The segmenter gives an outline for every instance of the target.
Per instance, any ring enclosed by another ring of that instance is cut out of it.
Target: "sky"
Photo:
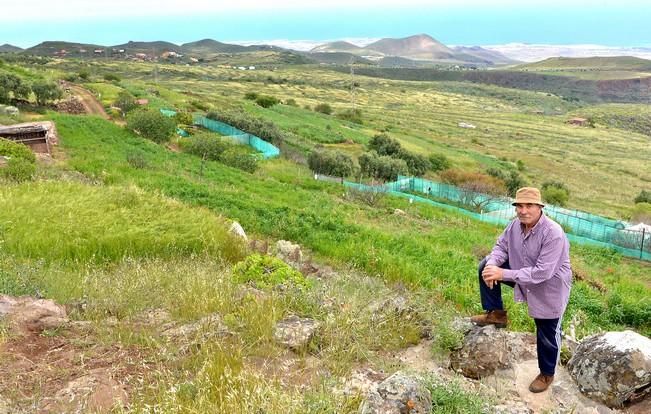
[[[483,0],[324,0],[320,1],[302,0],[228,0],[100,0],[0,0],[0,45],[6,43],[25,48],[47,40],[58,40],[111,46],[133,41],[165,40],[178,44],[208,38],[231,43],[269,43],[293,45],[298,49],[307,49],[319,43],[335,40],[349,40],[361,45],[383,37],[404,37],[425,32],[447,45],[490,45],[514,43],[547,44],[588,44],[630,47],[651,47],[651,0],[602,1],[598,0]]]

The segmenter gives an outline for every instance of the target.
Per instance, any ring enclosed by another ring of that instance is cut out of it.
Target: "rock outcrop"
[[[12,331],[17,334],[22,334],[39,333],[45,330],[56,329],[65,326],[68,322],[65,308],[51,300],[42,299],[38,299],[31,297],[15,297],[4,295],[0,295],[0,320],[6,321]]]
[[[314,335],[319,326],[318,322],[312,319],[307,318],[303,318],[293,315],[278,322],[274,330],[274,338],[278,343],[287,347],[293,350],[298,350],[305,349]]]
[[[620,407],[627,403],[642,400],[651,393],[651,339],[645,337],[632,331],[610,332],[593,336],[585,339],[580,343],[568,364],[568,370],[582,392],[589,397],[603,402],[610,407]]]
[[[412,376],[399,371],[394,374],[369,391],[365,400],[360,408],[360,414],[401,414],[405,413],[416,414],[430,414],[432,407],[431,395],[427,389],[418,377]]]

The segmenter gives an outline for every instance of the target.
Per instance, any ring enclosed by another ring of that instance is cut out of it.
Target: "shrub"
[[[385,181],[393,181],[397,179],[398,175],[403,175],[408,173],[408,167],[404,160],[394,158],[387,156],[380,156],[374,152],[362,154],[358,159],[362,176],[373,178]]]
[[[30,87],[23,82],[22,78],[10,73],[0,73],[0,103],[10,103],[12,93],[14,98],[22,98],[27,99],[31,91]]]
[[[634,199],[634,203],[638,204],[639,203],[651,203],[651,191],[642,190]]]
[[[273,122],[253,117],[245,113],[237,112],[218,112],[209,112],[206,116],[207,118],[220,121],[226,123],[246,132],[255,135],[276,145],[282,145],[286,138],[286,134],[277,127]]]
[[[541,187],[542,197],[545,202],[563,207],[567,205],[570,193],[568,188],[562,182],[554,181],[548,181],[543,183]]]
[[[281,285],[288,286],[293,286],[301,288],[308,288],[310,285],[309,281],[299,272],[292,268],[280,259],[271,256],[256,254],[249,256],[244,260],[236,264],[233,268],[233,276],[235,281],[239,283],[252,283],[259,288],[273,288]]]
[[[317,104],[314,108],[314,111],[328,115],[332,115],[333,111],[332,107],[329,104],[325,103],[319,103],[321,104]]]
[[[263,95],[259,95],[255,100],[256,104],[264,108],[269,108],[279,103],[278,99],[272,96]]]
[[[137,110],[129,113],[127,117],[127,127],[134,132],[157,143],[167,143],[176,130],[176,124],[173,119],[165,116],[157,111],[141,110]]]
[[[191,105],[198,110],[203,111],[208,111],[210,106],[200,101],[194,100],[190,102]]]
[[[223,152],[219,158],[219,161],[226,165],[251,173],[255,172],[258,167],[257,159],[254,155],[242,148],[239,148],[235,145],[229,145],[229,147]]]
[[[450,168],[451,164],[449,160],[445,155],[441,154],[431,154],[429,158],[430,166],[431,170],[435,172],[442,171]]]
[[[316,173],[339,177],[346,177],[352,175],[355,169],[354,163],[351,157],[346,154],[336,151],[329,151],[313,151],[308,157],[308,165],[311,170]]]
[[[223,153],[228,149],[229,144],[216,135],[208,133],[200,133],[191,137],[188,142],[184,147],[185,152],[207,159],[207,160],[218,161]]]
[[[290,98],[285,101],[285,105],[296,107],[298,106],[297,102],[292,98]]]
[[[254,92],[247,92],[246,94],[245,92],[244,98],[248,100],[255,100],[259,97],[258,93]]]
[[[336,117],[339,119],[351,122],[362,125],[363,124],[362,115],[362,111],[359,109],[348,109],[343,111],[336,114]]]
[[[123,116],[137,107],[138,107],[135,97],[126,91],[122,91],[118,93],[116,100],[113,102],[113,106],[120,108],[122,112]]]
[[[192,114],[191,114],[187,112],[177,112],[174,116],[173,118],[177,124],[186,125],[192,125],[193,123],[193,119]]]
[[[43,81],[37,81],[31,87],[36,97],[36,100],[39,105],[46,105],[48,102],[56,100],[61,98],[63,94],[60,88],[54,83]]]
[[[22,144],[14,142],[8,139],[0,138],[0,155],[11,159],[18,158],[26,160],[31,163],[35,163],[36,158],[33,152],[26,146]]]
[[[34,177],[36,170],[35,163],[31,162],[26,159],[22,158],[10,158],[7,162],[7,167],[0,169],[0,173],[5,177],[13,181],[22,182],[30,180]]]
[[[78,73],[78,77],[84,81],[85,81],[89,80],[90,76],[90,72],[87,70],[80,70]]]
[[[369,150],[375,151],[380,156],[386,155],[390,156],[397,155],[401,149],[401,146],[399,142],[391,138],[385,134],[378,134],[370,139],[368,146]]]
[[[397,155],[398,158],[404,160],[407,165],[410,174],[416,176],[422,176],[431,168],[429,162],[427,158],[421,155],[410,152],[402,148]]]
[[[477,211],[481,211],[487,205],[506,194],[506,189],[503,181],[498,178],[477,172],[472,172],[455,169],[449,169],[444,171],[440,175],[441,179],[446,183],[452,184],[458,187],[460,192],[461,202],[466,205]]]
[[[103,75],[104,80],[108,82],[120,82],[121,78],[119,76],[112,73],[107,73]]]

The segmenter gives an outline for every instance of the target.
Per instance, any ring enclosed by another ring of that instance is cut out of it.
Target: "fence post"
[[[642,232],[642,237],[640,249],[640,259],[644,258],[643,257],[643,252],[644,254],[643,248],[644,250],[645,234],[646,229],[647,228],[643,227]]]

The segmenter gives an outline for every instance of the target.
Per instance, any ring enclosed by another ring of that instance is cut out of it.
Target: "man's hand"
[[[497,266],[491,265],[486,265],[482,272],[482,277],[487,286],[492,289],[495,284],[503,279],[503,269]]]

